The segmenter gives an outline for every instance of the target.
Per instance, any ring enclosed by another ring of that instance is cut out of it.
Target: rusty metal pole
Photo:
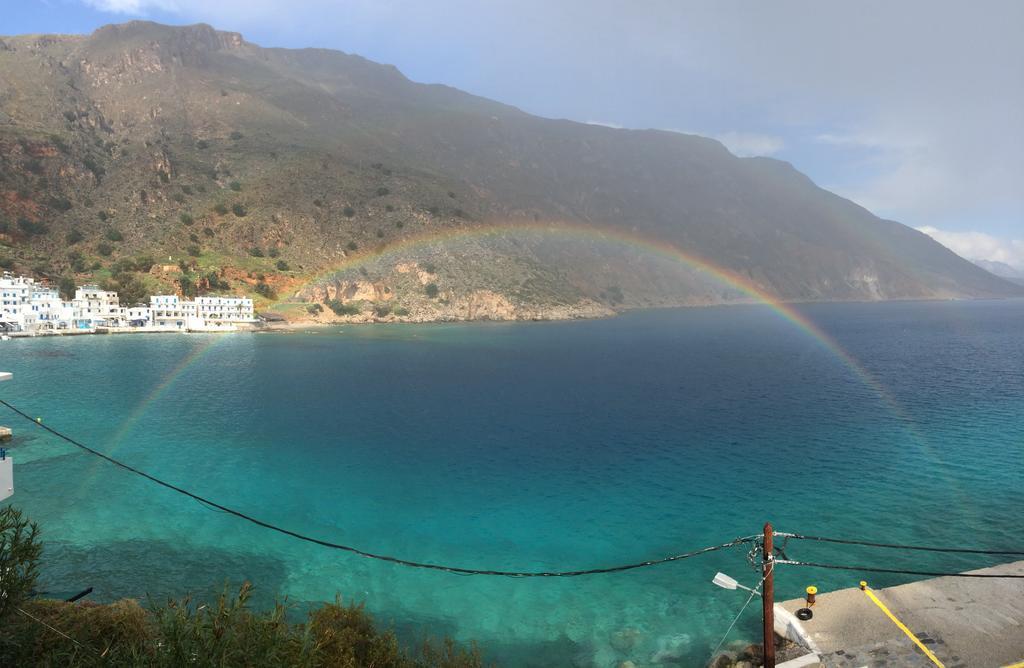
[[[762,572],[764,577],[762,592],[763,618],[763,637],[764,653],[763,664],[764,668],[776,668],[774,633],[774,606],[773,539],[773,528],[770,522],[764,524]]]

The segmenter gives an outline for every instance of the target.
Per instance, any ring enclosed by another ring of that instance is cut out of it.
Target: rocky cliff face
[[[631,306],[714,303],[750,298],[684,263],[643,249],[661,246],[703,259],[784,300],[823,300],[986,297],[1020,294],[1020,288],[964,261],[925,236],[820,189],[790,166],[770,159],[738,159],[711,139],[655,131],[628,131],[543,119],[454,89],[411,83],[394,68],[336,51],[264,49],[209,26],[173,27],[136,22],[101,28],[89,36],[3,37],[0,57],[0,264],[50,278],[100,279],[122,289],[246,291],[267,305],[275,301],[334,300],[357,305],[368,318],[382,307],[443,317],[521,318],[538,314],[599,312]],[[148,272],[154,263],[178,266],[180,272]],[[546,224],[569,232],[540,234],[536,227]],[[474,234],[474,230],[498,226],[500,234]]]

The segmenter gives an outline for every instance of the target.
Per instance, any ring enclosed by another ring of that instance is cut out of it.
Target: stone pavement
[[[1024,661],[1024,579],[967,578],[941,577],[873,591],[880,600],[949,668],[996,668]],[[819,655],[825,666],[841,668],[904,666],[912,667],[933,665],[902,631],[857,587],[818,595],[812,620],[797,623],[791,615],[806,604],[802,598],[777,604],[776,631],[798,636]],[[995,574],[1024,574],[1024,560],[971,572]]]

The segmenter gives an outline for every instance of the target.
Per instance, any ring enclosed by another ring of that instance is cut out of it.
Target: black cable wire
[[[995,574],[939,572],[880,568],[827,564],[789,560],[776,560],[776,564],[840,570],[872,572],[940,577],[988,578],[1017,579],[1024,579],[1024,574]]]
[[[1024,550],[991,550],[964,548],[953,548],[882,543],[835,538],[779,532],[776,535],[794,539],[850,545],[858,545],[872,547],[910,550],[955,553],[1024,556]]]
[[[570,571],[538,571],[528,572],[475,569],[412,561],[390,556],[373,553],[353,547],[309,536],[269,523],[215,502],[142,471],[98,451],[38,421],[1,398],[1,404],[38,427],[71,444],[114,465],[208,506],[262,527],[296,539],[328,548],[345,551],[364,557],[409,567],[436,570],[455,574],[497,576],[516,578],[539,577],[572,577],[620,572],[672,562],[754,541],[758,536],[741,537],[729,542],[659,559],[617,566]]]

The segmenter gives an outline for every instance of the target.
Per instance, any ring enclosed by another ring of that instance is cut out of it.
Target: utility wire
[[[324,547],[348,552],[364,557],[409,567],[434,570],[463,575],[501,576],[515,578],[540,577],[573,577],[620,572],[678,561],[754,541],[758,535],[740,537],[728,542],[658,559],[616,566],[581,570],[559,571],[510,571],[464,568],[431,563],[418,562],[370,552],[354,547],[309,536],[253,517],[242,512],[218,503],[149,474],[94,449],[46,425],[1,398],[0,404],[42,429],[68,443],[123,469],[205,505],[269,530],[303,541]]]
[[[46,628],[71,641],[72,643],[95,654],[100,655],[98,651],[84,644],[60,630],[20,608],[14,608],[22,615],[36,622]]]
[[[1024,579],[1024,574],[1004,574],[970,573],[942,572],[924,571],[867,567],[806,562],[791,560],[776,560],[778,564],[828,569],[900,574],[942,577],[982,578],[1003,579]]]
[[[751,589],[750,594],[745,602],[714,649],[711,653],[711,659],[714,659],[718,651],[722,646],[738,621],[755,596],[758,595],[761,587],[774,568],[775,560],[771,560],[768,573],[765,574],[757,585]]]
[[[794,533],[778,532],[774,535],[790,539],[805,540],[850,545],[858,545],[872,547],[923,551],[974,554],[1003,555],[1024,556],[1024,551],[1018,550],[993,550],[966,548],[953,548],[882,543],[808,535]]]

